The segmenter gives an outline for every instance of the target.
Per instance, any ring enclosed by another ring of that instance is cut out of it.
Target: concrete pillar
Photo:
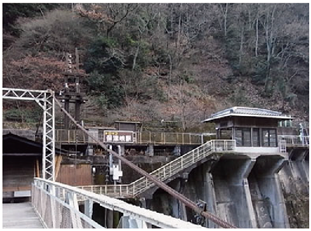
[[[296,160],[299,173],[301,178],[303,182],[303,183],[307,184],[309,181],[309,173],[308,164],[304,164],[306,163],[305,161],[307,154],[308,156],[309,150],[307,149],[302,149],[304,150],[300,150],[298,158]]]
[[[87,154],[92,156],[93,154],[94,156],[94,152],[93,145],[88,145],[87,150]]]
[[[113,228],[113,211],[108,209],[106,209],[106,213],[107,213],[106,218],[107,220],[106,219],[107,228]]]
[[[151,195],[151,199],[148,199],[144,197],[142,197],[139,199],[140,203],[140,207],[151,210],[153,210],[152,207],[152,197]],[[148,223],[146,223],[147,228],[149,229],[150,228],[151,230],[152,226],[152,225]]]
[[[120,150],[119,154],[123,156],[125,155],[125,145],[118,145],[120,146]]]
[[[207,211],[213,214],[216,214],[216,207],[217,209],[215,192],[214,188],[213,177],[209,170],[209,168],[204,168],[205,172],[204,177],[204,187],[206,191],[204,201],[206,201],[207,207]],[[211,228],[217,228],[218,226],[213,222],[207,219],[206,227]]]
[[[253,158],[249,159],[245,159],[238,168],[236,173],[232,176],[230,184],[232,188],[231,195],[233,200],[236,204],[237,211],[239,222],[239,227],[244,228],[256,228],[256,218],[254,209],[252,203],[249,187],[248,180],[247,178],[249,174],[255,163],[256,159]]]
[[[148,156],[154,156],[154,146],[151,144],[149,144],[147,148],[146,153]]]
[[[180,156],[181,154],[181,147],[182,146],[178,145],[174,147],[173,154],[175,156]]]
[[[84,214],[90,218],[92,218],[93,210],[93,201],[91,200],[85,200],[84,203]]]
[[[308,150],[306,149],[296,149],[296,148],[291,151],[291,153],[289,157],[289,167],[291,172],[293,184],[294,182],[296,188],[300,194],[301,192],[305,193],[308,193],[308,187],[305,187],[308,185],[309,181],[309,174],[308,167],[306,168],[305,160],[306,154],[307,156]]]
[[[215,195],[217,206],[217,215],[231,224],[235,225],[239,228],[256,228],[256,218],[252,202],[247,178],[249,174],[255,163],[256,159],[245,156],[237,156],[232,158],[221,159],[216,165],[212,172],[214,181]]]
[[[285,159],[279,156],[262,156],[258,158],[254,169],[261,194],[268,206],[269,210],[269,214],[274,228],[289,228],[289,223],[287,215],[285,203],[284,199],[280,185],[279,179],[277,174],[282,167],[285,163]]]
[[[273,227],[270,216],[269,215],[269,209],[267,204],[261,194],[256,178],[254,172],[251,172],[249,178],[248,176],[249,185],[252,201],[252,202],[256,216],[257,226],[257,228],[271,228]]]
[[[187,221],[187,218],[186,209],[185,205],[178,200],[171,196],[167,195],[168,196],[168,200],[171,207],[171,215],[174,217]],[[185,182],[187,181],[188,177],[188,173],[184,173],[181,177],[176,179],[173,181],[169,183],[170,187],[171,187],[178,192],[182,194],[183,194],[185,187]]]
[[[302,164],[303,162],[303,168],[306,174],[306,178],[308,183],[309,181],[309,150],[307,150],[306,149],[305,154]]]

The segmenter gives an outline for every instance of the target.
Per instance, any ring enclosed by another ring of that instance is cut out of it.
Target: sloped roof
[[[33,141],[23,137],[11,133],[7,133],[9,134],[3,135],[3,141],[2,139],[3,145],[3,155],[18,155],[37,156],[41,156],[43,147],[42,143],[40,142]],[[63,151],[59,149],[55,149],[55,153],[57,154],[61,154],[65,153]]]
[[[211,115],[211,116],[203,121],[201,122],[209,122],[217,120],[222,118],[235,116],[244,117],[249,117],[266,118],[270,118],[280,120],[291,120],[292,118],[291,116],[287,116],[282,114],[281,112],[258,108],[244,107],[234,107],[223,110]]]

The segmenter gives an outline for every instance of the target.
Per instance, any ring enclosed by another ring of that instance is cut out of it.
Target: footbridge
[[[113,215],[114,216],[122,217],[120,218],[116,228],[149,228],[154,227],[171,229],[172,228],[187,228],[192,229],[203,228],[203,227],[175,218],[146,209],[127,203],[121,200],[115,199],[104,195],[100,195],[75,187],[39,178],[35,178],[32,188],[32,204],[40,218],[46,228],[112,228]],[[112,219],[106,219],[107,224],[104,226],[95,221],[92,217],[93,209],[93,204],[97,204],[104,208],[105,214],[108,217]]]

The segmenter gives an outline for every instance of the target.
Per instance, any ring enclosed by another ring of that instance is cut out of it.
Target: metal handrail
[[[278,138],[279,142],[281,141],[285,141],[287,147],[295,146],[308,147],[309,145],[309,136],[285,135],[279,135]]]
[[[162,214],[130,204],[120,200],[103,195],[100,195],[68,185],[39,178],[35,178],[34,181],[32,193],[32,203],[36,211],[39,215],[47,228],[104,228],[92,219],[92,208],[94,203],[98,203],[100,206],[113,211],[117,211],[121,213],[125,216],[129,216],[134,219],[139,220],[157,227],[169,229],[174,228],[188,228],[195,229],[204,227],[197,225],[166,215]],[[79,198],[85,201],[85,206],[84,213],[80,212],[78,202]]]
[[[210,139],[211,135],[207,135],[203,133],[188,133],[166,132],[155,132],[143,131],[141,132],[136,132],[135,135],[136,139],[135,143],[140,144],[159,144],[168,145],[172,144],[191,145],[200,145],[209,139]],[[63,143],[93,143],[93,141],[88,139],[87,135],[83,134],[83,132],[79,130],[56,129],[56,142]],[[101,140],[104,139],[103,135],[100,131],[95,137]]]
[[[159,180],[164,181],[177,174],[194,164],[215,152],[231,152],[235,150],[236,144],[235,140],[211,140],[200,146],[181,156],[159,168],[150,173],[149,174],[159,179]],[[133,197],[145,191],[155,185],[152,181],[148,180],[146,177],[142,177],[135,181],[130,184],[108,185],[100,185],[84,186],[80,186],[80,188],[91,191],[96,193],[119,197]]]

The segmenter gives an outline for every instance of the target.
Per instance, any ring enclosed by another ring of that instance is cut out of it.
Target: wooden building
[[[25,197],[30,196],[31,184],[34,176],[40,176],[40,171],[42,164],[42,144],[10,133],[3,136],[3,198]]]
[[[239,150],[244,151],[248,151],[278,152],[278,136],[277,132],[278,122],[284,120],[289,120],[293,119],[289,116],[284,115],[280,112],[265,109],[245,107],[233,107],[211,115],[208,119],[207,119],[202,122],[210,122],[216,124],[216,135],[217,139],[232,139],[236,140],[237,151]],[[256,146],[256,149],[252,148]]]
[[[4,201],[22,197],[26,198],[30,197],[31,185],[34,177],[42,177],[42,151],[43,147],[42,143],[30,140],[26,138],[10,133],[3,136],[3,175],[2,173],[3,181],[3,199]],[[91,164],[87,163],[82,163],[74,164],[66,159],[65,163],[63,157],[67,157],[66,153],[56,148],[55,165],[55,175],[56,181],[72,185],[82,185],[93,184],[92,179]]]
[[[142,127],[142,124],[140,122],[126,121],[115,121],[114,125],[115,125],[116,130],[129,131],[138,132],[136,131],[141,131]]]

